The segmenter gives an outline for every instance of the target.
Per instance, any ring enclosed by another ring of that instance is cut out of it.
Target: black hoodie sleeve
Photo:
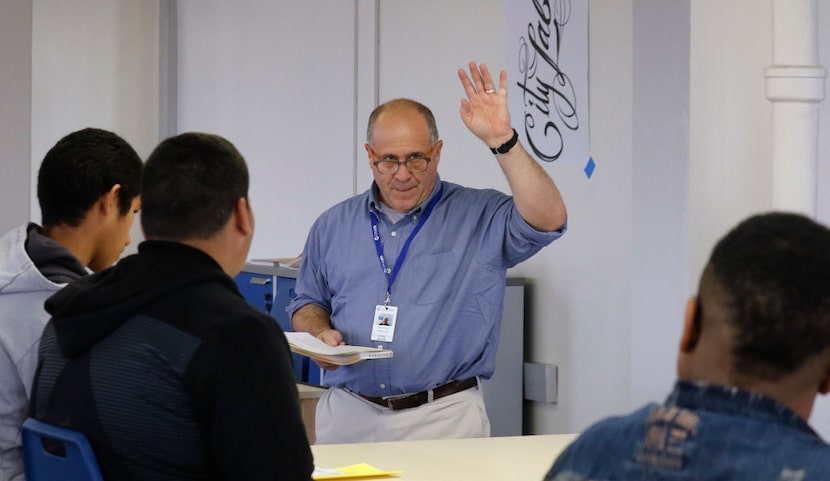
[[[233,480],[273,479],[310,481],[313,468],[313,461],[301,416],[298,393],[294,379],[292,361],[286,339],[275,321],[265,316],[250,316],[233,323],[223,323],[210,333],[194,356],[185,374],[184,382],[190,392],[196,414],[205,433],[222,479]]]

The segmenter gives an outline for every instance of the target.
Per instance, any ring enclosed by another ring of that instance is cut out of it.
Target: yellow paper
[[[360,463],[352,465],[336,468],[332,470],[323,470],[315,467],[315,473],[312,474],[312,479],[317,480],[345,479],[352,478],[373,477],[390,476],[400,474],[404,471],[384,471],[365,463]],[[322,473],[317,475],[318,470]]]

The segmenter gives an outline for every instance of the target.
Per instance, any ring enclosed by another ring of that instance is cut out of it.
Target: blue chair
[[[86,437],[80,432],[46,423],[29,417],[22,425],[22,443],[24,462],[24,468],[27,481],[61,481],[65,480],[80,481],[103,481],[94,453]]]

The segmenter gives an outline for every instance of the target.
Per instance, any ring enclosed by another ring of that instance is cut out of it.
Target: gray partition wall
[[[0,117],[0,187],[3,201],[0,211],[0,234],[5,232],[29,220],[30,203],[31,139],[32,48],[32,1],[8,1],[0,3],[0,86],[0,103],[2,110]]]
[[[525,282],[524,278],[508,278],[505,293],[499,344],[496,363],[496,370],[492,378],[483,382],[484,398],[491,424],[491,436],[515,436],[523,434],[523,409],[524,399],[523,395],[524,349],[524,308]]]

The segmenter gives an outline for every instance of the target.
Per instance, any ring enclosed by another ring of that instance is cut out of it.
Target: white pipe
[[[816,189],[818,146],[818,105],[824,98],[826,70],[818,64],[817,0],[773,0],[773,64],[765,70],[767,97],[772,103],[773,186],[772,205],[774,209],[800,212],[815,218],[816,208]]]

